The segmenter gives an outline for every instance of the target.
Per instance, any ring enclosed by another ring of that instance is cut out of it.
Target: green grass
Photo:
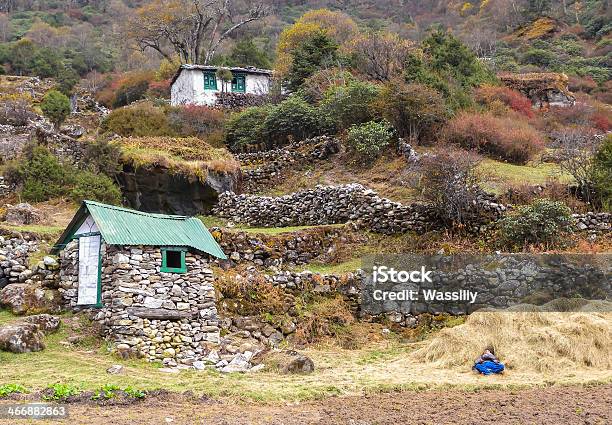
[[[322,226],[299,226],[277,227],[251,227],[237,223],[234,227],[227,227],[228,220],[220,217],[209,215],[197,216],[207,228],[214,227],[221,227],[225,230],[234,231],[241,231],[254,234],[274,235],[294,232],[298,231],[318,228],[323,227],[341,227],[345,224],[334,224]]]
[[[510,186],[516,186],[524,184],[534,185],[539,184],[545,184],[548,180],[553,179],[558,180],[564,183],[571,183],[572,177],[567,174],[563,173],[557,164],[548,163],[544,163],[521,165],[516,165],[497,161],[490,159],[484,159],[480,166],[480,170],[487,176],[485,185],[485,189],[498,193],[502,192]]]
[[[355,258],[347,261],[335,264],[310,263],[310,264],[300,266],[295,269],[297,271],[301,271],[308,270],[316,273],[325,274],[339,274],[349,272],[353,272],[358,269],[362,268],[362,258]]]
[[[14,321],[18,320],[19,317],[13,314],[7,310],[0,310],[0,326]]]
[[[16,232],[25,232],[32,233],[43,239],[49,240],[53,242],[58,239],[61,234],[66,228],[62,226],[40,225],[12,225],[3,223],[0,228]]]

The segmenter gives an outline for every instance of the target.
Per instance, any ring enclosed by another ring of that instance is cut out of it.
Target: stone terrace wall
[[[219,108],[234,109],[241,109],[253,106],[259,106],[269,102],[269,96],[250,93],[220,92],[217,92],[216,95],[215,107]]]
[[[186,258],[187,274],[164,273],[160,272],[162,258],[160,248],[144,247],[125,248],[104,245],[102,281],[102,292],[103,308],[93,310],[94,320],[98,321],[121,355],[136,355],[144,357],[151,361],[162,360],[165,364],[190,363],[205,356],[209,346],[219,343],[219,330],[212,271],[209,267],[209,260],[204,256],[188,253]],[[67,304],[76,310],[78,279],[78,242],[70,243],[62,253],[61,292]]]
[[[355,232],[353,228],[348,226],[336,227],[329,226],[282,234],[274,235],[256,234],[238,231],[215,228],[210,229],[224,251],[233,262],[240,263],[248,263],[268,267],[273,266],[306,264],[322,256],[331,254],[343,244],[348,242],[363,241],[365,237]]]
[[[248,192],[253,191],[265,185],[269,185],[275,178],[278,178],[281,171],[299,164],[310,163],[320,160],[324,160],[334,154],[338,153],[340,149],[340,140],[327,136],[319,136],[313,138],[293,143],[285,147],[277,149],[265,151],[249,153],[241,153],[235,155],[243,167],[243,189]]]
[[[440,229],[443,225],[435,209],[426,205],[418,204],[406,205],[379,197],[375,191],[366,188],[359,184],[336,186],[320,186],[279,197],[274,197],[240,194],[226,192],[221,194],[214,213],[222,217],[253,226],[279,227],[346,223],[352,221],[375,232],[386,234],[402,233],[407,231],[424,232],[429,230]],[[577,230],[594,233],[609,232],[611,228],[612,213],[591,213],[573,215]],[[478,200],[483,220],[496,221],[507,211],[508,207],[496,202],[493,197],[483,194]],[[472,227],[477,231],[481,223],[474,223]]]
[[[376,232],[390,234],[412,231],[421,232],[442,227],[436,211],[432,208],[421,204],[405,205],[378,196],[376,192],[366,188],[359,184],[350,184],[339,186],[320,186],[280,197],[272,197],[249,195],[237,195],[231,192],[221,194],[214,212],[219,216],[254,226],[284,227],[289,226],[333,224],[355,221]],[[504,206],[482,198],[482,208],[498,218],[505,209]]]

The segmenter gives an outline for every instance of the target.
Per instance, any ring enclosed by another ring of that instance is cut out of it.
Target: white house
[[[172,80],[171,89],[171,105],[175,106],[187,104],[206,105],[211,106],[217,103],[217,93],[225,92],[261,95],[268,94],[272,75],[272,70],[260,69],[253,67],[220,67],[216,66],[183,64],[179,69]],[[216,73],[221,69],[226,69],[230,71],[233,77],[231,81],[223,82]]]

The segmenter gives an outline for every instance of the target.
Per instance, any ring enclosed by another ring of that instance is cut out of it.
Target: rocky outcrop
[[[217,172],[209,170],[204,182],[196,176],[191,176],[175,173],[168,169],[160,166],[155,166],[134,168],[130,165],[124,165],[123,170],[118,176],[119,183],[127,206],[142,211],[184,215],[194,215],[208,213],[216,202],[220,193],[227,191],[237,191],[240,179],[239,174]]]
[[[58,313],[61,309],[61,298],[59,292],[53,289],[44,288],[38,283],[14,283],[6,286],[0,290],[0,305],[8,309],[14,314],[18,315],[38,313]]]
[[[526,73],[522,74],[502,73],[497,77],[507,86],[522,93],[531,100],[534,108],[546,108],[550,106],[561,106],[559,107],[573,106],[576,101],[575,97],[570,92],[568,88],[568,79],[567,75],[559,73]]]
[[[22,322],[1,326],[0,329],[0,350],[7,351],[14,353],[23,353],[40,351],[45,348],[44,339],[44,335],[37,324]]]
[[[30,323],[37,325],[41,331],[45,334],[50,334],[55,332],[59,329],[60,323],[59,317],[48,314],[38,314],[36,315],[28,316],[22,320],[25,322]]]
[[[44,218],[44,214],[39,210],[38,210],[28,203],[20,203],[16,205],[7,205],[6,212],[5,221],[10,224],[17,225],[23,225],[36,224],[41,222]]]

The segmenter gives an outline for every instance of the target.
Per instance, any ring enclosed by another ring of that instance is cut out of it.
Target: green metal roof
[[[86,200],[83,203],[73,219],[53,248],[54,252],[60,251],[72,237],[86,218],[90,214],[95,222],[105,242],[111,245],[138,245],[187,247],[223,259],[227,258],[214,238],[199,219],[192,217],[148,213]]]

